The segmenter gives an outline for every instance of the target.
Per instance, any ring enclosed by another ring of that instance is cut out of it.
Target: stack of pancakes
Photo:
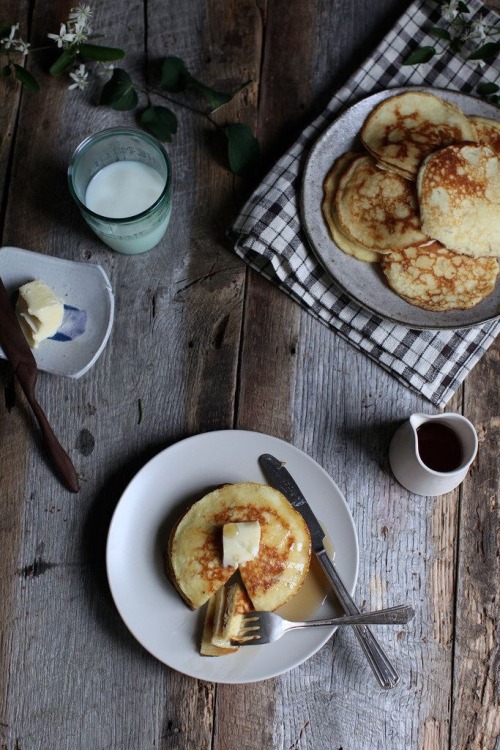
[[[302,585],[309,569],[311,550],[310,534],[302,517],[278,491],[266,485],[250,482],[225,485],[207,494],[191,506],[179,520],[170,535],[166,559],[167,574],[183,599],[193,610],[207,604],[201,650],[204,655],[219,655],[237,650],[232,641],[236,640],[242,614],[254,609],[272,611],[282,606],[294,596]],[[260,526],[260,543],[258,555],[252,560],[240,564],[239,569],[223,566],[222,532],[225,524],[257,520]]]
[[[476,305],[493,291],[499,269],[497,258],[500,253],[500,123],[480,117],[467,117],[459,107],[427,92],[410,91],[385,99],[367,117],[360,131],[363,152],[348,152],[337,159],[324,180],[323,214],[335,244],[344,252],[364,262],[379,262],[388,283],[396,293],[410,303],[431,311],[468,309]]]

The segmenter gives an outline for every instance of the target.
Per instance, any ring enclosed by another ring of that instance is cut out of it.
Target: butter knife
[[[259,462],[271,486],[280,491],[303,517],[309,529],[311,536],[312,548],[345,613],[349,615],[356,614],[360,611],[347,590],[324,546],[325,533],[304,496],[288,471],[280,460],[269,454],[264,454],[259,457]],[[399,683],[400,677],[371,631],[366,625],[359,625],[354,627],[354,631],[360,643],[372,669],[382,687],[387,688],[393,688]]]
[[[48,456],[57,474],[65,486],[72,492],[78,492],[80,487],[76,471],[71,460],[59,442],[49,424],[45,414],[35,395],[35,388],[38,372],[36,362],[32,352],[25,338],[15,313],[11,306],[8,293],[0,277],[0,345],[11,364],[39,425]]]

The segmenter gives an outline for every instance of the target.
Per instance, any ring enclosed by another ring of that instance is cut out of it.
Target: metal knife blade
[[[282,462],[271,454],[262,454],[259,458],[259,462],[271,486],[280,491],[303,517],[310,531],[312,548],[344,611],[348,614],[356,614],[360,612],[345,586],[326,550],[323,543],[325,534],[318,520],[298,486]],[[385,688],[395,687],[400,682],[400,677],[371,631],[365,624],[353,627],[366,656],[381,686]]]
[[[13,369],[31,407],[40,427],[49,458],[57,473],[67,488],[73,492],[78,492],[80,488],[78,478],[71,460],[60,444],[48,422],[42,408],[35,397],[35,387],[38,371],[34,356],[25,338],[15,313],[11,306],[8,293],[0,277],[0,344]]]
[[[299,511],[306,523],[310,532],[312,548],[315,553],[324,549],[324,543],[325,533],[307,501],[292,477],[281,461],[269,454],[264,454],[259,457],[259,461],[272,486],[282,492],[295,509]]]

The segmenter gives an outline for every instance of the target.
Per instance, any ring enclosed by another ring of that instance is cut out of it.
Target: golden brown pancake
[[[172,581],[187,604],[194,609],[201,606],[221,588],[235,572],[234,568],[222,566],[222,530],[225,523],[244,521],[259,521],[261,536],[258,556],[253,560],[240,565],[239,570],[242,581],[255,609],[274,610],[293,597],[303,583],[309,567],[311,547],[310,534],[302,517],[278,491],[266,485],[248,482],[224,486],[209,493],[189,508],[171,532],[167,556],[167,570]]]
[[[430,93],[418,91],[410,91],[389,98],[380,103],[366,118],[360,134],[363,145],[383,167],[393,170],[409,179],[415,179],[421,163],[428,154],[451,143],[477,140],[474,125],[458,107]]]
[[[381,267],[391,288],[409,303],[430,311],[441,311],[470,309],[479,303],[493,291],[499,269],[498,261],[494,258],[473,258],[453,252],[435,242],[427,246],[404,249],[384,256],[381,261]]]
[[[490,147],[495,152],[497,156],[500,156],[500,122],[492,119],[474,116],[468,117],[473,124],[477,133],[477,138],[479,143]]]
[[[364,247],[345,235],[339,227],[335,212],[335,195],[340,177],[346,168],[359,154],[353,152],[349,152],[338,158],[328,173],[323,183],[324,197],[322,204],[322,212],[329,229],[331,236],[337,247],[347,254],[360,260],[368,262],[377,262],[379,259],[379,254]]]
[[[416,193],[413,184],[396,173],[378,169],[372,157],[361,155],[351,161],[340,177],[335,197],[335,207],[336,217],[342,232],[367,249],[381,253],[423,243],[429,239],[421,230]]]
[[[455,144],[440,150],[426,158],[419,172],[417,183],[423,231],[455,252],[475,257],[500,256],[500,160],[489,147],[473,144]]]

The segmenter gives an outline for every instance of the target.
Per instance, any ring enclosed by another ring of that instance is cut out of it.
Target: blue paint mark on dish
[[[87,311],[76,308],[68,305],[64,305],[64,313],[62,323],[55,335],[49,338],[53,340],[65,342],[74,340],[80,336],[85,332],[87,321]]]

